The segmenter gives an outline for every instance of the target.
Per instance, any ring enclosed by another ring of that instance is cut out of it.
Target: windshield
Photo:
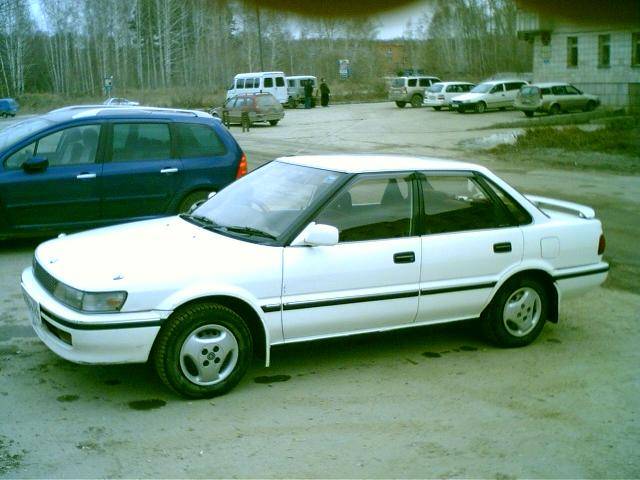
[[[426,90],[433,93],[440,92],[443,88],[443,86],[445,85],[436,83],[432,85]]]
[[[405,78],[394,78],[391,83],[392,87],[398,88],[400,87],[404,87],[405,85]]]
[[[473,93],[485,93],[489,92],[494,85],[495,84],[485,83],[481,83],[473,88],[471,91]]]
[[[278,239],[321,198],[346,174],[274,161],[244,177],[223,190],[193,212],[191,218],[196,222],[201,221],[204,226],[213,230],[254,239]]]
[[[24,121],[11,126],[1,131],[0,132],[0,151],[5,149],[10,146],[17,143],[35,133],[53,125],[53,122],[41,118],[37,118]]]

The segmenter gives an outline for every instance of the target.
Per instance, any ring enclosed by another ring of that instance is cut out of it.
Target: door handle
[[[94,173],[81,173],[76,176],[77,179],[91,179],[96,178],[96,174]]]
[[[169,174],[176,173],[178,172],[178,168],[172,167],[174,168],[164,168],[160,170],[160,173],[163,174]]]
[[[415,262],[415,256],[414,252],[398,252],[400,253],[395,253],[393,257],[394,261],[394,263],[400,264],[405,263],[411,263]]]
[[[505,242],[501,243],[497,243],[493,245],[493,249],[494,253],[504,253],[511,252],[512,250],[512,246],[510,242]]]

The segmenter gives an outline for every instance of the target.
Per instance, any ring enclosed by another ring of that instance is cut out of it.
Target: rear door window
[[[550,88],[552,89],[551,90],[554,95],[565,95],[566,93],[566,88],[563,86],[554,86]]]
[[[276,77],[276,87],[283,87],[285,86],[284,77]]]
[[[177,123],[175,126],[177,133],[177,154],[179,158],[211,157],[223,155],[226,151],[224,145],[213,128],[207,125],[183,123]]]
[[[408,79],[407,83],[409,87],[413,87],[417,86],[417,79]]]
[[[506,84],[506,90],[508,91],[515,90],[519,90],[524,84],[521,82],[510,82]]]
[[[419,79],[419,86],[423,87],[427,87],[430,86],[430,82],[429,79],[424,78],[420,78],[422,79]]]
[[[267,77],[265,78],[264,79],[264,88],[272,88],[273,86],[273,78],[271,77]]]
[[[147,160],[155,159],[160,160],[171,158],[171,138],[168,124],[164,123],[122,123],[113,125],[112,162],[125,162]]]

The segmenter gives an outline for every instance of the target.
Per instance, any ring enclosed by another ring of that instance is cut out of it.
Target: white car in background
[[[130,100],[123,98],[112,97],[104,101],[102,105],[117,106],[139,106],[140,104],[139,102]]]
[[[438,111],[445,107],[450,108],[450,103],[453,97],[457,96],[463,93],[469,92],[475,85],[475,84],[467,82],[459,82],[451,81],[449,82],[441,82],[435,83],[425,90],[423,105],[433,107],[434,110]]]
[[[503,110],[507,108],[513,107],[514,101],[521,87],[529,83],[525,81],[516,79],[501,79],[488,81],[478,84],[468,93],[456,96],[451,101],[451,107],[461,113],[468,111],[474,111],[478,113],[482,113],[489,109],[499,109]]]
[[[63,358],[80,363],[102,364],[152,361],[165,384],[185,397],[208,397],[225,393],[240,381],[256,352],[269,364],[270,346],[348,335],[465,320],[477,320],[489,340],[502,347],[521,347],[534,341],[547,321],[558,322],[560,300],[598,286],[605,280],[609,266],[602,259],[605,244],[601,225],[592,208],[558,200],[522,195],[484,167],[461,162],[407,157],[334,155],[280,158],[258,169],[219,192],[191,214],[119,225],[72,235],[42,243],[36,250],[32,266],[22,273],[22,286],[35,332],[48,347]]]

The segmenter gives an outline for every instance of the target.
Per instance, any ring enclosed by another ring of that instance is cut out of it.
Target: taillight
[[[445,98],[445,96],[443,95],[439,95],[438,94],[437,99],[442,100],[446,99]]]
[[[604,253],[606,246],[606,242],[604,234],[601,234],[599,239],[598,248],[598,255],[602,255]]]
[[[247,174],[247,162],[246,155],[244,152],[242,155],[237,169],[236,178],[237,179]]]

